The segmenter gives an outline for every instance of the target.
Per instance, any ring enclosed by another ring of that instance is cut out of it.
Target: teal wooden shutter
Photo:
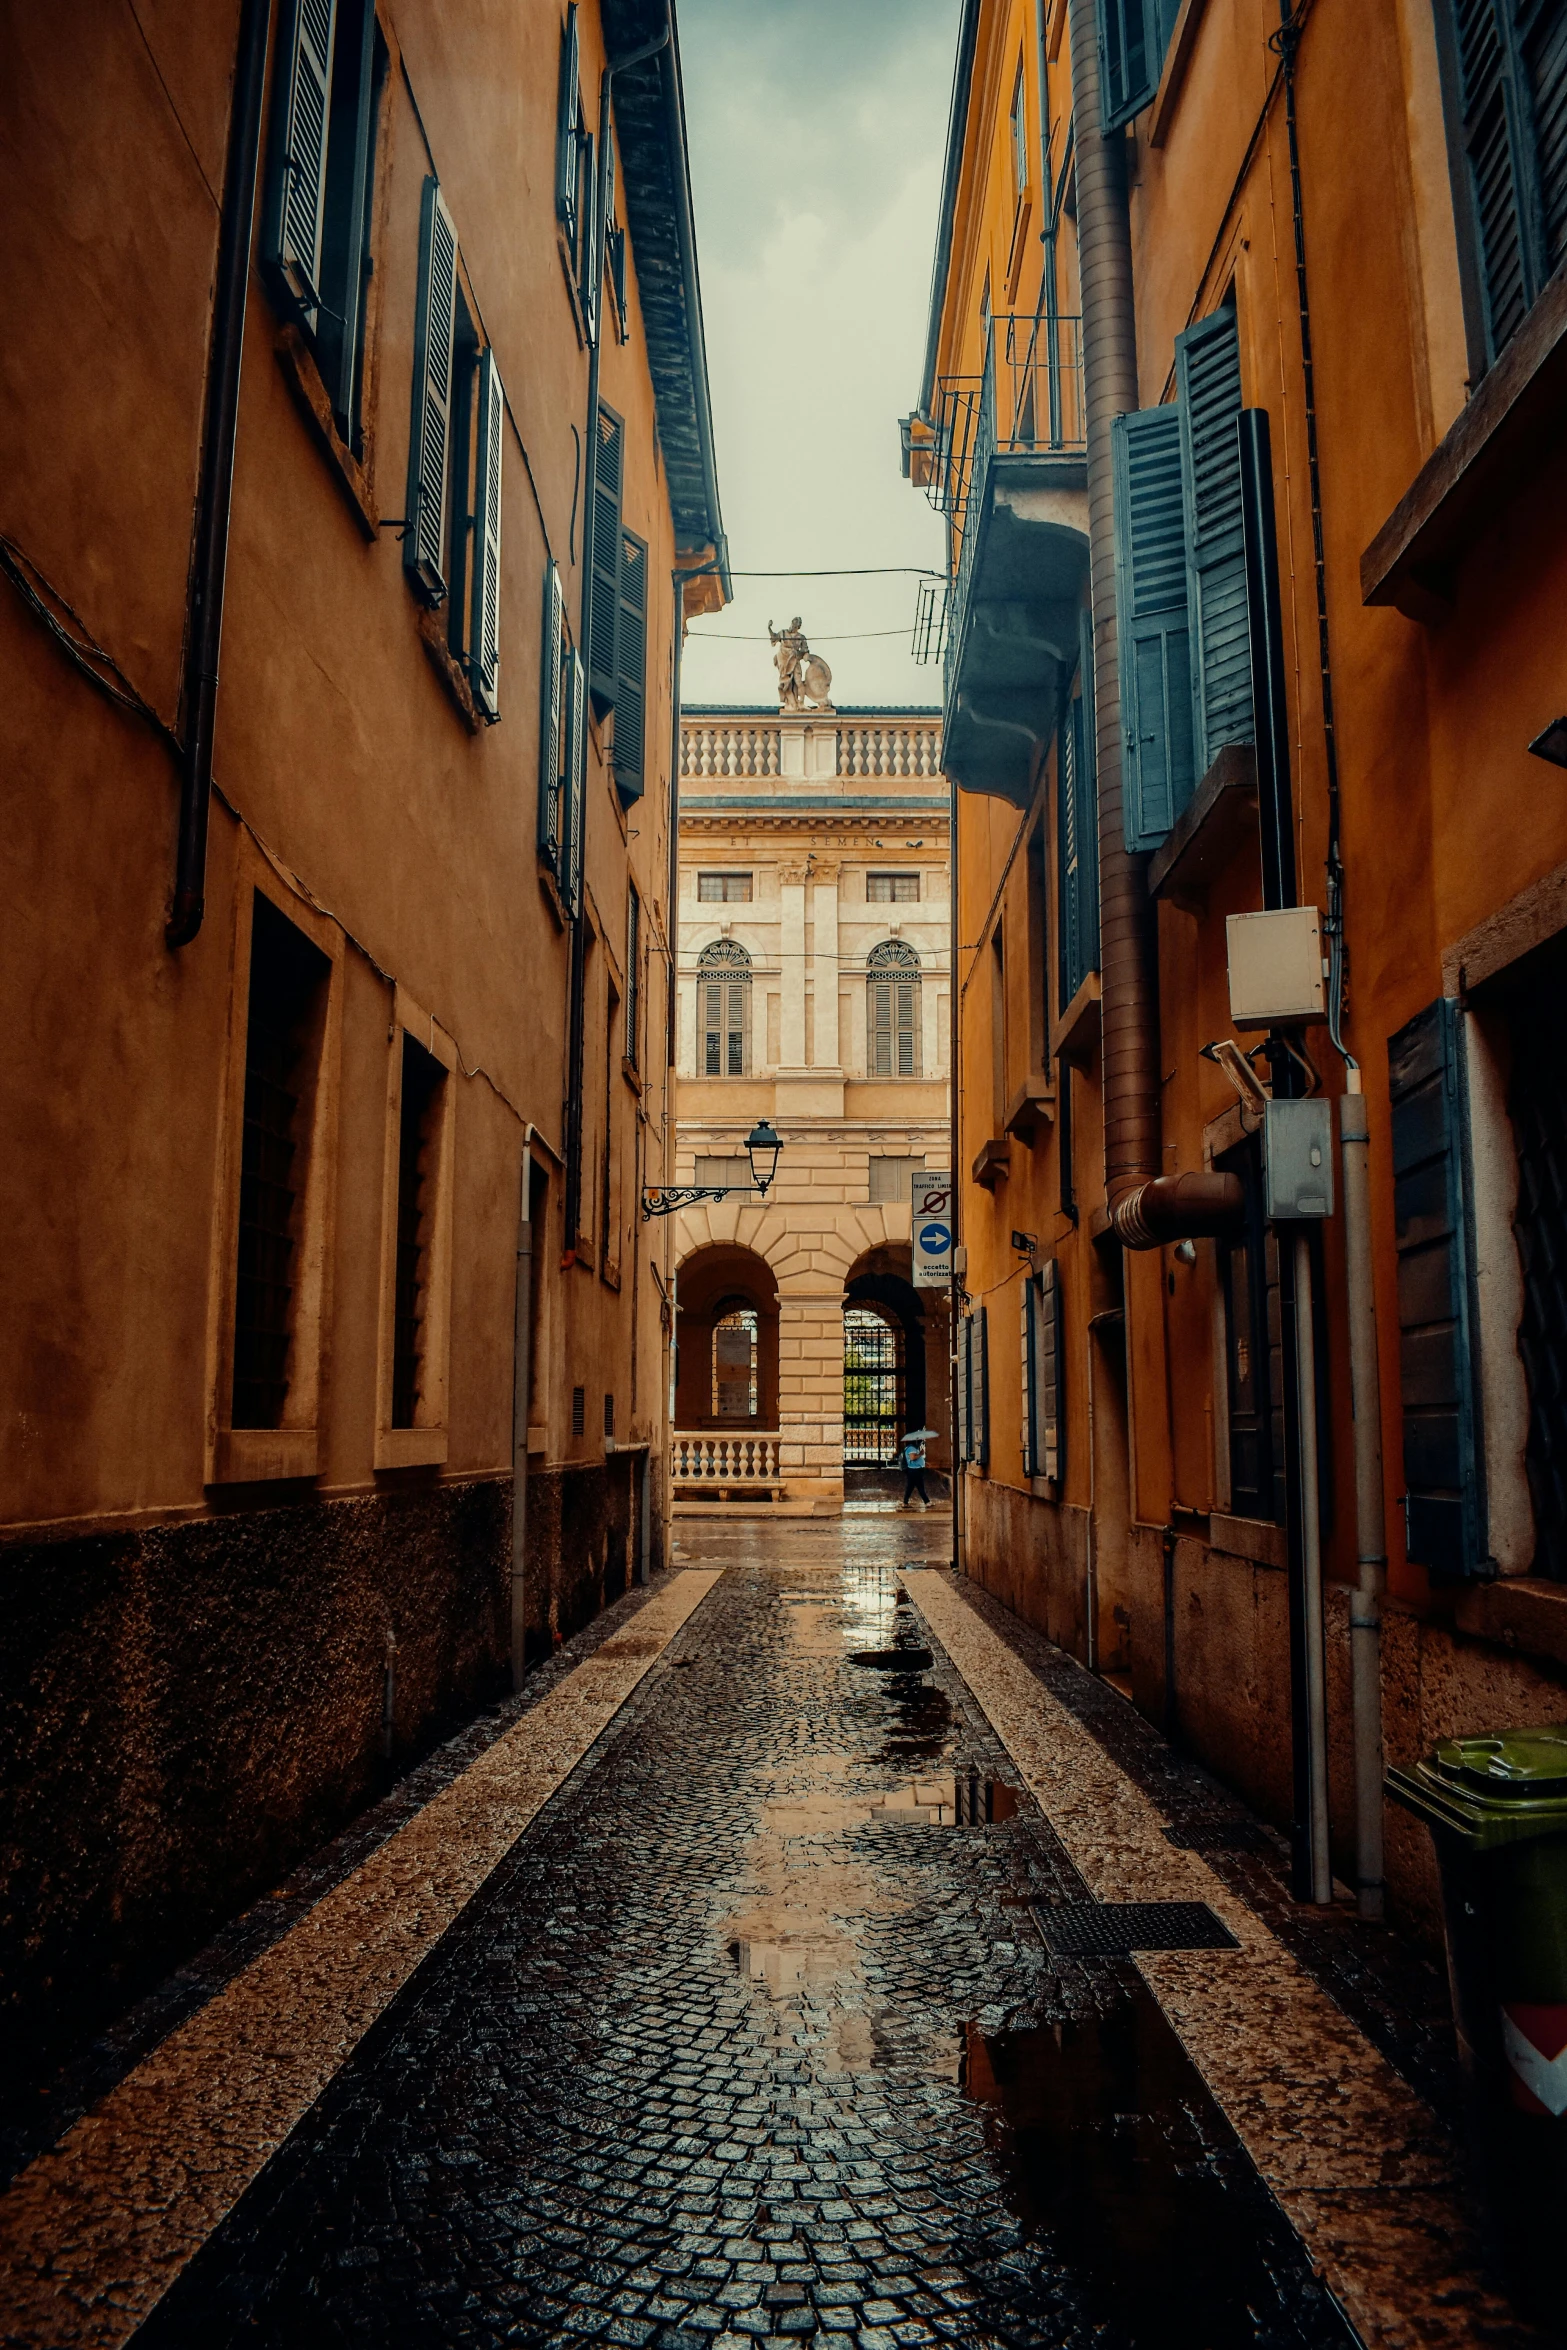
[[[1525,0],[1519,9],[1520,49],[1531,99],[1534,122],[1535,164],[1544,247],[1541,265],[1542,283],[1567,259],[1567,13],[1557,0]]]
[[[1558,0],[1451,0],[1459,83],[1460,139],[1466,159],[1483,302],[1487,360],[1494,360],[1514,334],[1567,249],[1567,17]]]
[[[614,773],[620,796],[628,804],[643,795],[645,782],[647,600],[648,596],[648,549],[644,541],[627,531],[622,531],[616,657],[617,684],[614,741]]]
[[[1037,1276],[1024,1281],[1021,1304],[1022,1397],[1022,1450],[1024,1475],[1058,1481],[1061,1473],[1060,1415],[1060,1326],[1058,1262],[1052,1258]]]
[[[1030,1478],[1043,1473],[1038,1466],[1039,1295],[1037,1282],[1031,1276],[1022,1283],[1020,1298],[1020,1353],[1020,1432],[1023,1475]]]
[[[351,8],[339,16],[335,80],[346,87],[335,106],[330,126],[320,280],[327,296],[317,335],[318,358],[340,431],[348,444],[356,445],[362,353],[360,321],[369,261],[370,200],[373,175],[377,29],[374,0],[361,0],[357,22]]]
[[[570,654],[566,696],[566,715],[569,734],[564,784],[565,802],[563,821],[563,893],[569,914],[575,919],[580,912],[586,814],[587,718],[585,670],[580,653],[573,649]]]
[[[556,211],[575,253],[578,228],[577,214],[579,179],[580,77],[580,41],[576,0],[570,0],[562,39],[558,93],[556,159]]]
[[[1098,961],[1098,838],[1092,708],[1092,623],[1086,610],[1081,616],[1079,678],[1080,691],[1072,695],[1061,715],[1057,743],[1057,828],[1059,981],[1061,1009],[1066,1008]]]
[[[1183,448],[1188,607],[1191,641],[1195,770],[1202,777],[1226,745],[1252,743],[1254,730],[1237,422],[1242,405],[1238,329],[1234,308],[1224,308],[1177,336],[1175,347]]]
[[[1474,1315],[1469,1162],[1461,1016],[1455,1000],[1440,997],[1389,1040],[1389,1062],[1401,1373],[1407,1555],[1441,1585],[1459,1582],[1487,1572]]]
[[[264,260],[289,296],[306,328],[313,334],[320,322],[321,257],[327,162],[327,141],[336,21],[336,0],[289,0],[279,34],[269,158],[268,190],[262,250]]]
[[[1121,126],[1152,101],[1157,89],[1170,36],[1181,0],[1098,0],[1102,123],[1107,131]]]
[[[1192,796],[1196,778],[1192,738],[1192,705],[1181,409],[1176,404],[1115,417],[1112,432],[1118,658],[1124,743],[1123,811],[1127,850],[1139,854],[1159,847]]]
[[[973,1409],[975,1444],[974,1458],[980,1467],[988,1466],[990,1447],[988,1361],[988,1310],[981,1305],[972,1313],[973,1337]]]
[[[956,1443],[958,1458],[965,1463],[973,1458],[970,1363],[971,1359],[971,1320],[964,1315],[958,1321],[956,1331],[956,1372],[955,1381]]]
[[[564,813],[563,762],[567,730],[563,703],[566,681],[563,669],[564,597],[558,569],[553,562],[547,566],[543,598],[543,632],[540,691],[540,762],[538,819],[538,846],[553,871],[560,876]]]
[[[491,347],[481,354],[478,381],[478,424],[475,475],[473,644],[468,661],[475,703],[489,724],[498,720],[499,625],[502,503],[502,446],[506,399]]]
[[[412,408],[404,560],[417,591],[433,606],[443,601],[447,592],[445,562],[456,284],[457,234],[437,182],[432,176],[424,182],[416,311]]]
[[[621,555],[621,500],[624,432],[622,422],[610,409],[600,406],[593,457],[594,472],[589,629],[589,687],[599,716],[615,706],[618,682],[617,656]]]

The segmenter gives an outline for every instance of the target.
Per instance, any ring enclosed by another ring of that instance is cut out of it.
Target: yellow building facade
[[[949,1293],[911,1286],[910,1218],[922,1175],[949,1166],[950,929],[948,807],[938,715],[928,710],[687,708],[681,719],[678,936],[677,1181],[715,1187],[747,1184],[745,1137],[759,1118],[771,1118],[784,1144],[771,1190],[699,1204],[678,1216],[674,1507],[835,1513],[857,1486],[874,1485],[903,1427],[933,1426],[932,1466],[948,1466]],[[868,1368],[844,1403],[846,1345]]]

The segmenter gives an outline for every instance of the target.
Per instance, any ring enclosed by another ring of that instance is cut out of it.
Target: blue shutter
[[[972,1408],[975,1446],[974,1458],[980,1467],[988,1466],[990,1448],[988,1362],[988,1317],[986,1307],[980,1306],[972,1313],[972,1373],[973,1385]]]
[[[570,0],[562,39],[558,93],[556,163],[556,211],[575,253],[577,236],[580,106],[580,47],[576,0]]]
[[[1189,624],[1191,633],[1195,770],[1200,778],[1227,745],[1253,742],[1254,730],[1238,433],[1242,397],[1236,312],[1227,306],[1176,337],[1176,365],[1182,423]]]
[[[502,502],[502,446],[506,399],[492,348],[484,349],[479,365],[474,534],[475,582],[470,676],[476,705],[490,724],[498,720],[499,623]]]
[[[645,786],[646,668],[648,579],[648,550],[646,544],[631,532],[622,532],[616,660],[617,682],[614,746],[614,776],[622,801],[628,803],[642,796]]]
[[[1453,999],[1439,998],[1388,1041],[1402,1401],[1407,1555],[1441,1585],[1486,1573],[1477,1365],[1475,1360],[1466,1096],[1459,1008]]]
[[[538,818],[538,846],[557,877],[561,876],[564,814],[563,769],[567,732],[564,693],[567,682],[563,665],[564,597],[558,569],[552,562],[547,566],[543,599],[543,633],[540,686],[540,764]]]
[[[585,670],[580,654],[574,648],[569,656],[565,698],[568,735],[564,780],[563,843],[563,894],[568,911],[574,920],[580,912],[586,813],[587,716]]]
[[[1062,1325],[1059,1260],[1051,1259],[1042,1268],[1038,1284],[1036,1363],[1036,1473],[1058,1484],[1062,1475],[1063,1382],[1062,1377]]]
[[[1114,418],[1112,430],[1118,665],[1120,677],[1124,749],[1123,806],[1126,845],[1133,854],[1158,848],[1191,798],[1195,782],[1193,749],[1181,410],[1168,405]]]
[[[1098,961],[1098,838],[1092,710],[1092,627],[1090,614],[1081,614],[1079,677],[1081,692],[1073,695],[1062,712],[1057,739],[1057,824],[1059,979],[1061,1009],[1069,1003]]]
[[[434,606],[446,597],[445,553],[456,285],[456,233],[437,181],[432,176],[424,182],[417,298],[406,527],[403,540],[405,565],[419,594]]]
[[[1151,101],[1157,81],[1157,62],[1150,57],[1147,18],[1147,0],[1098,0],[1098,20],[1102,124],[1107,132],[1118,128]]]
[[[336,0],[289,0],[279,35],[270,145],[266,219],[262,244],[262,256],[293,302],[305,327],[313,334],[319,323],[321,256],[327,157],[327,139],[336,19]]]
[[[621,498],[624,432],[621,420],[609,408],[600,406],[593,452],[594,492],[590,551],[591,578],[589,624],[589,685],[596,710],[601,716],[615,706],[618,680],[617,653],[621,558]]]

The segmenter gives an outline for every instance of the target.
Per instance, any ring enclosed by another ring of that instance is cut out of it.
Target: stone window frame
[[[449,1456],[450,1350],[458,1052],[455,1043],[400,985],[396,986],[387,1043],[387,1072],[383,1136],[374,1467],[377,1471],[440,1466]],[[440,1088],[440,1123],[431,1209],[430,1270],[427,1282],[419,1405],[413,1426],[393,1426],[393,1400],[399,1168],[405,1033],[447,1071],[446,1083]]]

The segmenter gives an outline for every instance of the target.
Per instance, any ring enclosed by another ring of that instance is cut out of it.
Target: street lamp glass
[[[761,1119],[745,1139],[754,1187],[765,1194],[773,1179],[781,1146],[780,1139],[768,1120]]]

